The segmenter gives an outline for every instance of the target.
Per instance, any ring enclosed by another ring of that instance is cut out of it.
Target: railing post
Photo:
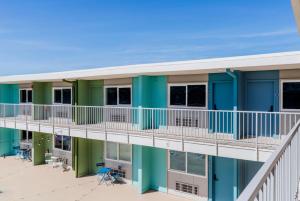
[[[181,119],[180,117],[181,123],[181,135],[182,147],[182,151],[184,151],[184,130],[183,123],[184,125],[183,114],[183,110],[181,110]]]
[[[154,110],[152,107],[151,111],[152,115],[151,113],[152,119],[152,138],[153,148],[155,145],[155,141],[154,130],[155,132],[154,127]]]
[[[258,114],[256,111],[255,116],[255,128],[256,142],[256,146],[257,160],[259,159],[258,146]]]
[[[88,122],[87,117],[87,106],[85,106],[85,124],[86,136],[87,139],[87,131],[88,133],[87,128],[87,120]]]

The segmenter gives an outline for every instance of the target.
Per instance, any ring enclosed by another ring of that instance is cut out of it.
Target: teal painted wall
[[[167,188],[167,150],[137,145],[133,145],[132,174],[133,184],[137,186],[140,193],[143,193],[150,189],[159,191],[166,192]],[[132,82],[133,104],[132,102],[133,107],[160,108],[167,108],[167,76],[140,76],[133,78]],[[141,117],[137,121],[141,129],[147,129],[148,126],[145,125]],[[159,126],[157,122],[162,122],[157,118],[158,114],[154,114],[156,121],[155,126]],[[139,117],[140,117],[146,114],[139,113]]]
[[[20,138],[18,130],[13,129],[1,128],[0,129],[0,156],[7,155],[12,155],[16,154],[14,147],[19,145],[19,140]],[[4,84],[0,85],[0,103],[19,103],[19,86],[14,84]]]
[[[155,190],[163,192],[167,192],[167,150],[163,149],[156,148],[137,145],[133,145],[132,178],[133,184],[137,186],[140,193],[143,193],[149,190]]]

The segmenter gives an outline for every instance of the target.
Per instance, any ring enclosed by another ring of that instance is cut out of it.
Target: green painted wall
[[[52,134],[49,134],[37,132],[33,132],[33,154],[33,163],[34,165],[38,165],[45,164],[45,153],[50,153],[52,152],[53,144],[53,138]]]
[[[18,130],[13,129],[1,128],[0,129],[0,156],[5,155],[12,155],[16,154],[14,147],[19,145],[19,140],[20,138]],[[14,84],[2,84],[4,85],[0,85],[0,103],[19,103],[19,86]]]
[[[104,142],[102,141],[88,139],[78,138],[74,138],[73,141],[74,148],[73,151],[73,168],[76,173],[76,177],[80,177],[91,174],[95,174],[97,171],[96,162],[104,162]],[[93,80],[89,81],[85,80],[79,80],[73,83],[73,88],[75,92],[75,104],[79,105],[92,106],[103,106],[103,86],[104,82],[101,80]],[[92,112],[87,109],[86,111],[87,113],[88,118]],[[79,124],[86,122],[80,122],[76,121]],[[98,119],[101,120],[101,118]]]
[[[33,85],[33,103],[36,104],[44,104],[51,105],[52,103],[52,83],[44,82],[34,82]]]
[[[140,193],[143,193],[151,189],[166,192],[167,188],[167,150],[150,147],[135,145],[133,145],[132,176],[133,184],[137,186]],[[161,108],[167,108],[167,76],[141,76],[133,78],[132,84],[133,104],[134,107]],[[139,118],[136,121],[141,129],[147,129],[149,125],[148,126],[143,124],[144,120],[140,118],[146,114],[138,113]],[[158,117],[163,115],[161,114],[154,114],[155,122],[155,126],[160,126],[162,122]]]
[[[33,164],[36,165],[44,164],[45,162],[45,153],[49,151],[50,152],[52,152],[53,144],[53,138],[52,134],[48,134],[36,132],[33,132],[33,143],[32,147],[33,159]],[[51,105],[52,103],[52,83],[42,82],[34,82],[33,85],[33,104],[42,104]],[[37,118],[37,110],[35,110],[34,118]],[[44,117],[38,116],[42,119]]]

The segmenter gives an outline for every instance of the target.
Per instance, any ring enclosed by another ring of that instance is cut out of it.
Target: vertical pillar
[[[33,164],[36,165],[44,164],[45,162],[45,153],[48,152],[52,152],[53,144],[53,136],[50,134],[41,133],[37,132],[33,132],[33,136],[32,153]],[[51,105],[52,103],[52,83],[42,82],[34,82],[33,85],[33,104],[40,104]],[[34,118],[45,118],[40,115],[37,116],[37,110],[35,110]]]
[[[167,150],[151,147],[142,146],[138,145],[133,145],[133,153],[132,176],[133,184],[137,186],[140,193],[143,193],[151,189],[166,192],[167,188]],[[137,123],[140,129],[150,129],[154,126],[154,127],[162,126],[163,123],[162,120],[158,119],[159,115],[157,112],[157,114],[150,112],[145,113],[142,108],[167,108],[167,78],[164,76],[139,76],[134,78],[133,79],[133,84],[132,88],[133,94],[133,107],[138,107],[139,109],[137,115]],[[151,118],[155,118],[155,120],[154,125],[152,125],[153,119]],[[163,112],[161,110],[160,112],[161,117]],[[144,118],[147,118],[147,123],[146,121]],[[151,122],[151,127],[149,123],[149,122]]]
[[[76,177],[80,177],[96,173],[97,171],[96,162],[104,162],[104,143],[103,141],[80,138],[74,137],[73,140],[74,148],[72,154],[73,160],[74,158],[73,168],[75,171]],[[103,88],[104,82],[101,80],[88,81],[86,80],[78,80],[73,83],[74,97],[74,101],[75,105],[82,106],[103,106]],[[91,113],[94,114],[93,112],[87,110],[85,115],[88,119]],[[78,122],[76,119],[76,123],[81,124],[86,122]]]
[[[16,152],[14,148],[15,146],[19,146],[19,134],[18,130],[14,129],[0,128],[0,156],[12,155],[16,154]],[[0,87],[0,103],[19,103],[19,86],[15,84],[1,84]]]

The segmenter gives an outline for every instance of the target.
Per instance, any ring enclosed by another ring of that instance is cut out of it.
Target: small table
[[[112,170],[111,168],[104,167],[102,168],[98,171],[98,180],[99,184],[102,184],[102,182],[105,182],[107,185],[106,181],[112,181],[111,175],[110,174]],[[100,177],[100,176],[102,176],[101,180]]]

